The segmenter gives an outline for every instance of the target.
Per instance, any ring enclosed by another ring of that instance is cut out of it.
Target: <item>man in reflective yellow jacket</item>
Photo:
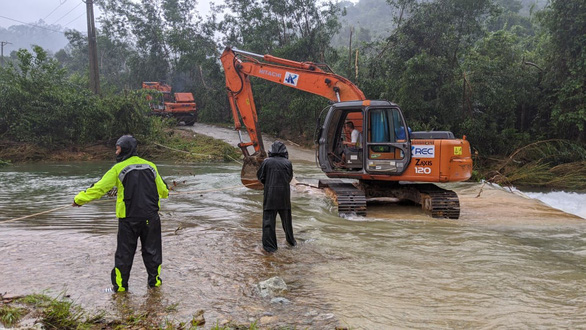
[[[115,255],[115,265],[111,275],[113,287],[106,290],[116,292],[128,290],[128,282],[137,245],[138,237],[141,241],[142,256],[148,275],[148,287],[158,287],[162,283],[160,278],[162,259],[161,224],[158,213],[160,206],[160,198],[168,198],[168,187],[159,174],[156,166],[152,163],[137,156],[137,141],[132,135],[124,135],[117,140],[116,147],[116,158],[117,162],[101,179],[86,190],[81,192],[75,196],[72,206],[81,206],[93,200],[100,198],[115,186],[117,187],[116,215],[118,219],[117,249]]]

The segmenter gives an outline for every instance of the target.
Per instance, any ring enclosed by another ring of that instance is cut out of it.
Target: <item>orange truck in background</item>
[[[172,93],[172,87],[164,82],[142,82],[142,89],[153,90],[158,92],[156,96],[147,96],[152,113],[154,115],[170,118],[174,118],[179,122],[184,122],[185,125],[192,126],[197,121],[198,113],[193,94],[188,92]]]

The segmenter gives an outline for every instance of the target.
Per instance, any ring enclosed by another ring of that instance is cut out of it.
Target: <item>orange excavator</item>
[[[384,100],[367,100],[362,91],[349,80],[334,73],[326,66],[310,62],[299,62],[268,55],[261,55],[228,47],[224,51],[221,58],[226,80],[226,86],[236,128],[239,133],[244,160],[241,176],[243,184],[256,189],[262,189],[262,184],[256,180],[256,171],[266,156],[253,97],[250,76],[255,77],[325,97],[331,102],[325,116],[321,117],[316,131],[317,159],[319,166],[329,179],[320,180],[319,187],[331,190],[336,197],[339,215],[349,214],[366,215],[367,202],[379,200],[410,201],[418,204],[433,217],[457,219],[461,213],[457,193],[433,184],[464,181],[471,177],[472,163],[470,144],[465,138],[457,139],[450,131],[411,132],[398,105]],[[349,121],[360,134],[360,141],[348,149],[349,132],[343,128]],[[248,132],[251,142],[244,142],[240,133],[243,122]],[[250,154],[249,147],[255,151]]]

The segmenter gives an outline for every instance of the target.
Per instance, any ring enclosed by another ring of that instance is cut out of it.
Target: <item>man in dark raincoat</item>
[[[293,232],[292,223],[290,195],[290,186],[289,184],[293,177],[292,163],[288,159],[288,153],[285,145],[279,141],[274,141],[269,152],[269,157],[264,160],[257,173],[257,178],[264,186],[263,211],[263,228],[262,241],[264,250],[270,253],[277,251],[277,243],[275,229],[277,213],[279,214],[288,244],[292,246],[296,245]]]
[[[159,174],[156,165],[137,156],[137,141],[132,135],[125,135],[116,140],[116,163],[101,179],[86,190],[81,192],[75,196],[72,206],[81,206],[93,200],[100,198],[115,186],[117,187],[116,215],[119,220],[118,224],[117,247],[115,255],[115,266],[111,274],[111,278],[113,287],[106,290],[108,292],[118,292],[128,290],[128,282],[137,245],[137,239],[141,238],[142,256],[148,275],[148,287],[157,287],[161,285],[162,244],[161,239],[161,225],[158,212],[160,207],[160,198],[168,198],[168,187]]]

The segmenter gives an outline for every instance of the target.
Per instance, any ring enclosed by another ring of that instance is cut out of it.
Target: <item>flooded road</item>
[[[419,328],[586,328],[586,220],[548,207],[541,203],[494,187],[473,183],[451,185],[461,198],[462,212],[460,220],[440,220],[427,217],[418,207],[393,205],[368,207],[369,217],[339,218],[332,202],[320,191],[307,186],[292,187],[293,225],[299,246],[287,249],[282,229],[276,228],[280,250],[270,257],[260,254],[262,193],[241,187],[237,163],[178,165],[158,162],[159,170],[168,183],[178,182],[174,195],[162,202],[163,250],[162,288],[153,294],[146,289],[146,274],[139,252],[135,257],[126,304],[136,310],[157,310],[166,313],[169,320],[188,322],[196,311],[204,310],[208,328],[230,321],[270,328],[286,325],[314,329],[345,327],[356,329]],[[4,221],[69,204],[76,193],[94,183],[112,164],[69,163],[7,166],[0,168],[0,178],[3,188],[0,194],[0,292],[14,294],[49,293],[53,295],[64,293],[90,311],[104,310],[110,315],[120,314],[120,302],[100,290],[109,286],[115,251],[117,224],[112,200],[98,201],[80,208],[68,208],[32,218],[11,222]],[[261,297],[255,289],[256,284],[273,276],[280,276],[288,284],[288,291],[279,296],[288,299],[280,303]],[[313,163],[294,159],[296,179],[311,184],[324,176]]]

